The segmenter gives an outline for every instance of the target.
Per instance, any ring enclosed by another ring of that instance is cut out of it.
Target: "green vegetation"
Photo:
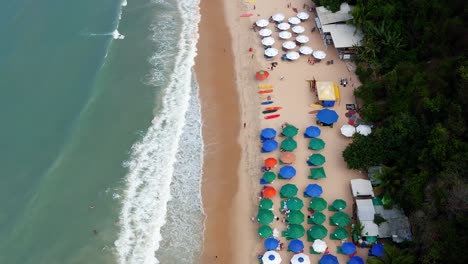
[[[401,250],[394,246],[389,244],[385,244],[384,247],[385,252],[383,256],[381,257],[370,257],[367,261],[368,264],[411,264],[416,263],[416,258],[407,250]]]

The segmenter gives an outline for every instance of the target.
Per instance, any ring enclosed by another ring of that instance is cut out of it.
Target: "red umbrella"
[[[277,165],[278,162],[277,161],[275,158],[267,158],[264,162],[265,166],[271,168]]]
[[[257,72],[256,75],[256,79],[259,80],[265,80],[269,75],[270,74],[266,71],[260,70],[262,71]]]
[[[272,187],[268,187],[264,189],[263,190],[263,197],[266,198],[271,198],[275,196],[276,194],[276,189]]]

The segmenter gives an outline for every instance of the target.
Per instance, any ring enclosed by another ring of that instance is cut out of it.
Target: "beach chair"
[[[312,254],[317,255],[322,254],[320,252],[316,252],[311,245],[309,248],[309,253]]]

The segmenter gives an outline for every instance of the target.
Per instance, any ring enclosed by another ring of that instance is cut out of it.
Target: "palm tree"
[[[416,263],[416,261],[415,257],[405,250],[400,250],[396,247],[393,245],[389,244],[385,244],[384,247],[385,252],[383,256],[379,257],[370,257],[367,261],[368,264],[412,264]]]

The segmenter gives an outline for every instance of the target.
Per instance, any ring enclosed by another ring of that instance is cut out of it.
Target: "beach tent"
[[[321,150],[325,147],[325,143],[322,139],[318,138],[314,138],[310,140],[308,148],[312,150],[316,150],[317,151]]]
[[[258,71],[256,74],[256,79],[259,80],[264,80],[268,78],[269,74],[267,71],[261,70],[262,71]]]
[[[262,192],[264,198],[271,198],[275,196],[276,194],[276,189],[270,186],[265,188],[264,188]]]
[[[297,143],[294,139],[290,138],[286,138],[286,139],[282,141],[280,148],[285,151],[294,151],[297,147]]]
[[[351,187],[353,195],[353,197],[374,197],[373,189],[370,181],[369,180],[361,179],[354,179],[350,181],[351,183]]]
[[[279,241],[276,239],[272,237],[269,238],[268,238],[264,241],[264,245],[267,250],[276,250],[279,246]]]
[[[353,258],[352,256],[348,262],[348,264],[364,264],[364,260],[361,257],[357,256],[353,256]]]
[[[271,199],[267,198],[262,198],[264,199],[261,199],[259,204],[259,208],[264,209],[271,210],[273,207],[273,201]]]
[[[314,126],[310,126],[306,128],[304,135],[307,138],[313,138],[318,137],[321,133],[321,131],[319,127]]]
[[[324,156],[321,154],[316,153],[309,156],[309,157],[307,161],[308,165],[311,166],[319,166],[324,164],[326,160]]]
[[[340,130],[343,136],[344,135],[346,137],[352,137],[356,131],[355,127],[348,124],[346,124],[342,126]]]
[[[274,140],[267,140],[263,142],[262,148],[262,152],[271,152],[277,149],[278,145],[278,143]]]
[[[320,225],[324,223],[326,219],[326,216],[321,212],[315,212],[310,218],[310,223],[318,225]]]
[[[350,255],[356,252],[356,250],[357,250],[355,245],[351,242],[346,242],[341,245],[341,250],[344,254],[349,255]]]
[[[291,240],[288,247],[288,250],[295,253],[299,253],[303,251],[304,247],[304,245],[302,241],[298,239],[293,239],[295,240]]]
[[[274,217],[273,211],[264,209],[259,209],[258,212],[257,217],[257,221],[261,224],[265,225],[270,223],[273,221]]]
[[[356,132],[362,135],[367,136],[371,134],[372,130],[370,126],[369,125],[365,125],[361,124],[356,127]]]
[[[262,179],[265,183],[269,183],[273,182],[276,178],[276,177],[275,173],[271,171],[268,171],[264,173]]]
[[[272,236],[273,232],[272,228],[269,226],[267,225],[263,225],[259,227],[258,232],[258,233],[261,238],[267,238]]]
[[[383,255],[384,253],[384,248],[382,244],[374,244],[371,248],[371,254],[377,257],[379,257]]]
[[[285,165],[287,166],[283,166],[279,171],[279,176],[282,178],[289,179],[293,178],[296,174],[296,169],[293,167],[289,165]]]
[[[323,255],[319,262],[319,264],[339,264],[339,262],[336,256],[330,254],[327,254]]]
[[[263,254],[262,259],[261,259],[263,264],[280,264],[282,260],[281,257],[279,253],[275,251],[268,251]]]
[[[315,198],[311,199],[309,206],[310,209],[316,211],[320,211],[324,210],[327,206],[327,203],[323,198],[319,197],[313,197]]]
[[[331,208],[328,208],[332,210],[330,211],[340,211],[345,209],[347,205],[346,201],[345,201],[341,199],[336,199],[332,204]]]
[[[297,210],[291,210],[289,214],[287,215],[287,219],[288,223],[293,224],[302,224],[304,221],[305,216],[304,215],[301,211]]]
[[[327,245],[325,241],[319,239],[315,239],[317,240],[314,240],[312,247],[313,250],[318,253],[322,253],[326,251],[327,247]]]
[[[272,157],[268,158],[264,161],[265,168],[266,167],[271,168],[277,165],[278,163],[278,161],[274,158],[270,158]]]
[[[305,196],[310,197],[317,197],[321,195],[323,191],[322,187],[320,185],[316,184],[308,184],[306,188],[304,194]]]
[[[322,239],[328,234],[328,230],[322,225],[315,225],[311,227],[307,232],[310,241],[311,240]]]
[[[296,197],[292,197],[292,198],[287,199],[286,203],[286,207],[290,210],[301,210],[304,205],[302,200]]]
[[[297,239],[303,236],[305,232],[304,226],[295,224],[289,224],[286,231],[287,233],[287,238],[290,239]]]
[[[342,227],[349,225],[351,220],[348,214],[347,214],[343,212],[338,212],[331,216],[330,219],[330,224]]]
[[[320,168],[311,168],[310,170],[311,176],[307,177],[313,179],[317,179],[326,178],[326,175],[323,167],[318,167]]]
[[[342,227],[338,227],[330,236],[330,239],[339,240],[341,240],[347,238],[349,234],[347,230]]]
[[[290,152],[281,152],[280,157],[280,162],[284,163],[285,164],[292,164],[296,159],[296,157],[294,153]]]
[[[272,128],[266,128],[261,131],[261,140],[275,139],[273,138],[275,138],[277,133],[275,132],[277,131]]]
[[[337,113],[333,110],[332,110],[325,108],[326,109],[319,110],[317,114],[317,119],[318,117],[319,122],[326,124],[331,124],[336,123],[339,117]]]
[[[281,197],[288,198],[294,197],[297,194],[298,190],[297,186],[293,184],[285,184],[287,185],[283,185],[280,191],[280,193]]]
[[[286,136],[287,137],[292,137],[296,135],[297,135],[298,131],[298,128],[292,125],[288,125],[283,128],[282,135]]]
[[[311,264],[309,256],[303,253],[298,253],[300,254],[295,254],[291,259],[290,263],[293,264]]]
[[[338,86],[335,83],[331,82],[316,82],[316,87],[318,100],[322,102],[324,107],[333,107],[335,103],[335,102],[338,98],[336,91],[338,90]]]

